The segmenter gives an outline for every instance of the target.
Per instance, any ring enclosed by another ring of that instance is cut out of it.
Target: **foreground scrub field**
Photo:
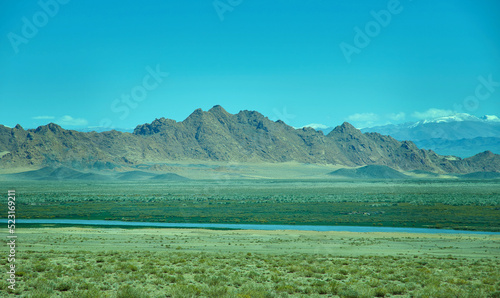
[[[18,228],[18,249],[16,257],[17,290],[15,294],[25,297],[260,297],[316,296],[326,297],[381,297],[385,296],[420,297],[500,297],[500,235],[465,235],[287,231],[255,231],[180,229],[133,229],[57,228],[42,228]],[[5,294],[6,282],[2,280],[0,284],[1,294]],[[1,259],[2,265],[6,266],[6,259]]]

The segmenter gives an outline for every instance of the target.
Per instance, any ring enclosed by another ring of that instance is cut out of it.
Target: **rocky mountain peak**
[[[198,108],[189,115],[182,123],[188,124],[190,123],[201,122],[203,118],[207,113],[208,112],[204,112],[201,108]]]
[[[492,152],[488,150],[486,151],[485,151],[476,155],[476,157],[481,158],[483,158],[492,157],[496,155]]]
[[[34,131],[36,133],[44,133],[44,134],[50,131],[51,132],[55,134],[58,134],[63,132],[64,131],[65,131],[62,127],[54,123],[49,123],[49,124],[37,127]]]
[[[167,119],[163,117],[156,119],[150,123],[142,124],[144,125],[139,125],[134,129],[133,134],[140,135],[149,135],[157,133],[164,131],[169,127],[173,125],[175,125],[176,121],[171,119]]]
[[[203,115],[204,111],[200,108],[199,108],[195,110],[185,119],[191,118],[189,117],[194,117],[198,116]]]
[[[408,150],[418,150],[417,146],[412,142],[410,141],[402,141],[401,143],[401,147]]]
[[[343,124],[334,128],[328,135],[328,136],[341,134],[358,135],[362,135],[361,131],[357,129],[349,123],[348,122],[344,122]]]
[[[214,116],[220,123],[225,125],[228,123],[233,121],[234,115],[231,114],[226,111],[223,107],[219,105],[214,105],[209,111],[208,109],[208,113]]]
[[[218,105],[214,105],[210,110],[207,111],[214,114],[220,114],[229,115],[229,114],[222,106]]]
[[[54,133],[58,133],[63,131],[64,129],[60,126],[54,123],[49,123],[47,126],[49,130],[53,132]]]

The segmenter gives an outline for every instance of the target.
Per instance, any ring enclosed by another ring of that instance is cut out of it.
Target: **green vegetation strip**
[[[52,183],[19,185],[18,218],[100,219],[134,221],[208,223],[246,223],[324,225],[350,225],[442,228],[467,230],[500,231],[500,182],[442,182],[425,181],[412,183],[404,182],[341,183],[329,182],[271,181],[230,181],[220,185],[206,182],[160,184],[146,183],[112,183],[93,185],[82,183]]]

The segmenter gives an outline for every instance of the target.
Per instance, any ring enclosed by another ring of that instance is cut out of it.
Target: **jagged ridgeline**
[[[295,129],[280,120],[272,121],[256,111],[241,111],[236,114],[230,114],[220,106],[215,106],[208,111],[196,110],[182,122],[161,118],[136,127],[133,133],[113,131],[103,132],[81,132],[64,129],[53,123],[33,129],[24,130],[20,125],[10,128],[0,125],[0,166],[4,168],[10,167],[43,166],[63,166],[75,169],[111,169],[180,160],[251,162],[268,162],[277,163],[291,161],[305,163],[332,164],[350,167],[372,165],[382,165],[398,170],[410,171],[417,170],[440,173],[500,172],[500,156],[487,151],[466,159],[439,155],[432,151],[419,149],[411,142],[406,141],[400,142],[391,137],[375,133],[363,133],[348,123],[343,123],[326,135],[311,128]]]

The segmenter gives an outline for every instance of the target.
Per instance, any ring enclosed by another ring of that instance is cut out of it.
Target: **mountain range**
[[[439,155],[431,150],[419,149],[412,141],[399,141],[392,137],[374,132],[362,132],[346,122],[336,127],[327,134],[308,127],[296,129],[279,120],[274,122],[256,111],[241,111],[236,114],[230,114],[220,106],[215,106],[208,111],[196,110],[184,120],[179,122],[170,119],[160,118],[148,123],[137,126],[132,133],[115,131],[99,132],[80,132],[72,130],[66,130],[53,123],[33,129],[23,129],[20,125],[10,128],[0,125],[0,168],[29,167],[65,167],[78,170],[87,169],[112,169],[123,168],[130,169],[159,164],[166,161],[185,160],[243,162],[268,162],[275,163],[293,161],[302,163],[331,164],[348,167],[356,167],[370,165],[381,165],[404,171],[420,170],[436,173],[453,173],[496,172],[500,171],[500,155],[487,151],[465,159],[457,157]]]
[[[488,150],[496,153],[500,153],[500,119],[492,115],[487,115],[480,118],[464,113],[458,113],[454,115],[419,121],[414,123],[407,123],[396,125],[388,125],[362,129],[363,132],[378,132],[382,134],[390,135],[398,140],[411,140],[420,148],[431,149],[439,154],[448,155],[453,155],[463,157],[468,157],[483,151]]]
[[[500,155],[500,118],[493,115],[487,115],[480,118],[464,113],[457,113],[453,115],[406,123],[370,127],[361,129],[362,132],[376,132],[385,135],[389,135],[397,140],[401,141],[408,140],[414,142],[419,148],[432,150],[437,153],[443,155],[452,155],[464,158],[489,150]],[[306,126],[323,132],[325,135],[335,128],[324,125],[314,123]]]

